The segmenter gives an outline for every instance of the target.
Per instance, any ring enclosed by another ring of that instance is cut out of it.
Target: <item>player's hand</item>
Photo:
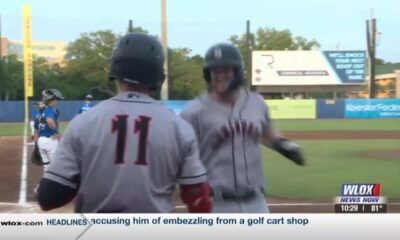
[[[289,141],[288,141],[284,143],[284,144],[287,149],[288,153],[288,157],[287,158],[292,161],[298,165],[303,166],[305,165],[305,160],[303,156],[302,151],[299,145],[293,142]]]
[[[298,165],[303,166],[305,165],[305,159],[302,153],[302,151],[299,145],[291,141],[284,138],[280,138],[274,143],[273,148],[275,150],[284,156]]]
[[[59,141],[61,139],[61,135],[57,134],[56,134],[52,136],[52,139],[55,140]]]

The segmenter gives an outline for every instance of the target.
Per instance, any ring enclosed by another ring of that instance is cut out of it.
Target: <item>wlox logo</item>
[[[342,184],[341,191],[341,196],[360,196],[358,197],[365,196],[372,196],[379,197],[380,195],[380,184]]]
[[[365,204],[380,203],[385,201],[385,197],[380,197],[380,193],[381,185],[379,184],[342,184],[341,191],[341,197],[339,197],[336,201],[339,203],[354,203]]]

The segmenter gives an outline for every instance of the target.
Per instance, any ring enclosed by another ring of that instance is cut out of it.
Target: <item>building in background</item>
[[[331,98],[370,98],[369,92],[370,86],[368,73],[367,54],[365,51],[353,50],[338,50],[322,51],[312,50],[302,51],[299,50],[295,51],[252,51],[252,69],[251,80],[252,86],[258,90],[266,99],[316,99],[320,98],[324,99]],[[400,98],[400,63],[386,63],[376,66],[375,78],[376,90],[375,98]]]
[[[400,63],[384,63],[384,64],[376,66],[375,84],[377,85],[376,89],[376,94],[375,98],[400,98]],[[347,95],[348,98],[369,98],[369,87],[370,86],[366,85],[366,89],[362,91],[349,92]],[[369,75],[365,78],[369,79]]]
[[[63,67],[65,58],[67,43],[60,41],[32,41],[32,52],[34,58],[43,58],[50,64],[58,64]],[[23,61],[23,46],[22,41],[14,41],[7,38],[1,38],[1,56],[16,55],[19,60]]]
[[[367,55],[366,51],[358,50],[327,50],[323,51],[317,50],[286,50],[282,51],[252,51],[252,69],[251,80],[252,86],[266,98],[310,99],[321,98],[344,98],[348,92],[358,92],[365,89],[366,81],[365,75],[367,67]]]

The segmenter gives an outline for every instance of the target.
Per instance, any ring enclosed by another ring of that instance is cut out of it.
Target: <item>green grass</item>
[[[288,160],[282,157],[277,153],[263,147],[264,170],[267,180],[267,195],[270,196],[290,198],[329,198],[340,195],[340,186],[344,183],[382,183],[381,195],[388,197],[393,197],[400,198],[400,155],[398,159],[378,159],[363,157],[362,154],[368,151],[400,150],[400,139],[388,140],[336,140],[312,141],[297,141],[303,148],[308,161],[306,167],[299,167]]]
[[[375,140],[349,140],[297,141],[303,148],[309,164],[305,167],[299,167],[271,150],[263,148],[264,167],[267,180],[267,195],[272,196],[290,198],[331,198],[340,194],[340,187],[342,183],[382,183],[382,196],[400,198],[400,159],[378,159],[363,157],[362,153],[369,151],[400,150],[400,139]],[[273,122],[279,130],[304,131],[327,130],[333,131],[338,130],[381,131],[400,130],[400,119],[387,119],[383,120],[277,120]],[[23,135],[23,123],[0,123],[0,136]],[[67,123],[65,122],[60,125],[62,133]]]
[[[282,131],[336,131],[340,130],[345,131],[349,130],[358,131],[381,131],[400,130],[400,119],[330,119],[324,120],[320,119],[316,120],[308,119],[304,119],[300,120],[273,120],[273,125],[277,128]]]
[[[22,136],[23,134],[24,128],[24,124],[22,123],[0,123],[0,136]],[[69,122],[61,122],[60,125],[60,130],[62,133],[65,129],[68,123]],[[30,126],[28,126],[28,136],[30,133]]]
[[[24,127],[23,123],[1,123],[0,126],[0,136],[22,136],[23,134],[23,127]]]
[[[400,119],[373,119],[369,120],[365,119],[353,119],[355,120],[344,119],[322,120],[303,119],[301,120],[273,120],[273,125],[278,129],[282,131],[336,131],[340,130],[345,131],[349,130],[358,131],[400,131]],[[14,136],[23,135],[23,123],[0,123],[0,136]],[[66,128],[67,122],[61,122],[61,133]]]

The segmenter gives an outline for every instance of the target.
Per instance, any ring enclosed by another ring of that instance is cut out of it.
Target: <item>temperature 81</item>
[[[382,210],[382,205],[371,205],[371,212],[379,212],[380,210],[381,208]]]

